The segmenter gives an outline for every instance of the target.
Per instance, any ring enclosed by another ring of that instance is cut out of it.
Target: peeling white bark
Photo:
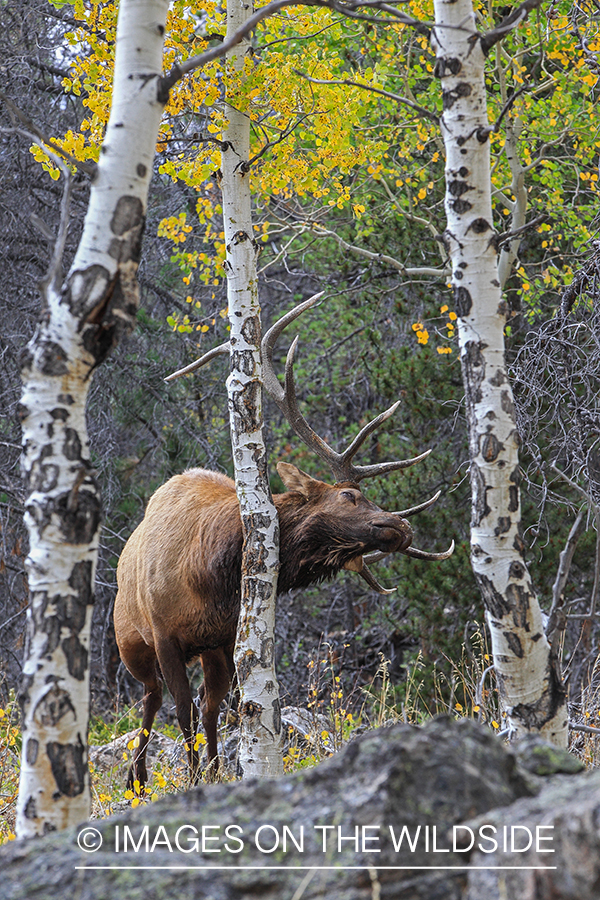
[[[222,137],[227,146],[222,152],[222,183],[224,227],[227,252],[228,305],[230,324],[231,366],[228,381],[231,432],[236,484],[244,532],[244,550],[242,564],[241,608],[234,656],[241,695],[241,732],[239,762],[244,776],[276,776],[283,773],[281,722],[279,692],[274,666],[274,629],[277,576],[279,568],[279,529],[277,513],[270,493],[266,454],[262,433],[262,393],[260,348],[261,332],[256,269],[257,248],[253,235],[249,176],[245,166],[250,155],[250,120],[246,114],[227,106],[228,126]],[[252,4],[244,5],[238,0],[227,0],[227,39],[252,15]],[[249,46],[248,41],[244,41],[226,56],[230,64],[241,71]]]
[[[36,334],[22,357],[23,391],[21,409],[24,448],[23,467],[28,495],[25,504],[30,543],[27,565],[31,598],[21,699],[22,707],[23,748],[17,819],[17,837],[29,837],[76,824],[89,816],[90,806],[87,742],[89,696],[89,642],[95,568],[102,504],[89,455],[85,408],[91,372],[133,324],[138,302],[136,275],[156,138],[163,107],[156,90],[162,67],[162,46],[168,3],[164,0],[121,0],[112,110],[93,186],[82,237],[72,268],[61,287],[51,277],[46,306]]]
[[[513,736],[535,729],[556,744],[567,745],[567,717],[565,693],[543,629],[540,609],[524,560],[521,533],[518,446],[512,394],[505,367],[504,331],[506,312],[500,285],[492,219],[489,138],[484,77],[484,56],[470,0],[435,0],[435,26],[431,39],[437,55],[436,72],[442,83],[444,110],[441,124],[446,150],[446,244],[451,257],[470,445],[472,497],[471,545],[473,570],[483,595],[491,637],[496,677]]]

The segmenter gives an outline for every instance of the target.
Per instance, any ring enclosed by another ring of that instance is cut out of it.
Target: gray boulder
[[[57,894],[66,900],[162,900],[167,897],[222,900],[255,900],[262,897],[308,899],[320,897],[355,900],[378,897],[413,900],[492,900],[496,897],[563,900],[562,893],[491,894],[482,878],[490,871],[469,869],[483,854],[476,846],[464,848],[469,827],[479,842],[478,823],[502,822],[514,815],[514,824],[549,814],[541,798],[557,779],[559,793],[548,800],[557,816],[556,804],[600,789],[600,781],[587,775],[531,775],[498,738],[474,722],[442,717],[421,728],[399,725],[365,734],[323,764],[274,781],[251,781],[202,787],[119,815],[31,841],[15,842],[0,848],[0,900],[54,900]],[[564,900],[596,897],[589,893],[564,894]],[[512,854],[497,853],[499,866]],[[550,870],[540,872],[553,885]]]

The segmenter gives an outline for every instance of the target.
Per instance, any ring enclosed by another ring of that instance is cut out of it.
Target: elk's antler
[[[230,352],[230,343],[228,341],[208,351],[201,357],[190,364],[164,378],[164,382],[169,382],[183,375],[191,373],[207,363],[216,357]]]
[[[455,547],[455,543],[453,539],[448,550],[438,553],[419,550],[411,545],[401,552],[412,558],[431,561],[439,561],[447,559],[453,554]],[[376,551],[366,555],[362,560],[369,564],[380,561],[392,554],[384,551]]]
[[[307,309],[313,306],[324,292],[320,292],[295,307],[275,323],[264,336],[262,342],[263,383],[265,388],[288,420],[293,429],[308,447],[327,463],[337,483],[348,482],[355,484],[366,478],[381,475],[411,466],[427,457],[431,451],[427,451],[414,458],[363,466],[353,465],[352,459],[370,434],[371,434],[393,414],[399,405],[399,401],[364,426],[345,451],[339,453],[333,450],[310,426],[298,408],[293,371],[294,356],[298,341],[298,336],[294,339],[288,351],[285,368],[285,388],[282,387],[274,371],[272,357],[274,345],[285,327]]]

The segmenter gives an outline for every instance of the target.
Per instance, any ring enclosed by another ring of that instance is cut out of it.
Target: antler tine
[[[447,551],[440,553],[433,553],[420,550],[411,546],[402,552],[408,556],[417,559],[433,561],[438,561],[447,559],[453,554],[455,547],[455,543],[453,539],[450,547]]]
[[[364,426],[348,447],[343,453],[341,457],[344,462],[352,459],[367,437],[392,415],[400,404],[400,401],[396,401],[391,407]]]
[[[335,477],[338,476],[340,454],[333,450],[311,427],[298,408],[293,370],[294,358],[299,339],[298,335],[293,341],[288,351],[285,368],[285,389],[283,399],[280,407],[284,412],[294,430],[311,449],[331,467]]]
[[[230,342],[228,341],[210,350],[197,360],[185,367],[165,377],[164,381],[169,382],[179,377],[194,371],[207,363],[217,356],[230,352]]]
[[[394,593],[397,588],[386,589],[381,585],[379,583],[365,564],[363,566],[359,573],[359,574],[373,590],[380,594],[386,595]]]
[[[418,513],[430,507],[438,500],[441,495],[441,491],[438,491],[432,498],[416,506],[403,510],[394,512],[393,514],[404,518]]]
[[[271,327],[262,339],[263,383],[266,389],[288,420],[293,429],[307,445],[311,449],[329,465],[337,481],[347,481],[346,472],[347,467],[340,465],[341,455],[332,449],[311,427],[298,408],[293,371],[293,366],[298,337],[294,339],[288,351],[285,368],[285,390],[280,384],[273,367],[272,352],[277,339],[286,326],[304,311],[314,305],[324,292],[320,292],[292,309]]]
[[[438,561],[447,559],[453,554],[455,547],[455,543],[453,539],[448,550],[440,553],[422,551],[417,548],[410,546],[401,552],[405,555],[417,559],[433,561]],[[382,560],[392,554],[385,551],[375,551],[368,554],[363,557],[363,562],[371,564]]]
[[[272,325],[263,338],[261,344],[261,350],[263,370],[263,384],[267,391],[280,408],[285,398],[283,389],[274,371],[272,357],[273,347],[284,328],[304,311],[314,305],[324,292],[319,292],[296,306]]]
[[[418,456],[410,459],[394,461],[366,466],[355,466],[349,462],[367,438],[371,434],[393,414],[401,403],[397,400],[392,406],[365,425],[340,457],[342,464],[348,466],[346,480],[358,482],[366,478],[381,475],[411,466],[427,457],[432,450],[429,450]]]
[[[408,467],[426,458],[430,450],[414,458],[364,466],[356,466],[350,461],[368,437],[372,433],[393,414],[399,405],[399,401],[362,428],[346,450],[341,453],[334,451],[310,426],[298,408],[293,371],[293,364],[298,338],[294,340],[287,354],[285,370],[285,390],[281,385],[274,370],[272,355],[274,346],[283,329],[304,311],[312,306],[323,295],[322,291],[292,309],[272,326],[265,335],[262,342],[263,376],[263,384],[301,439],[321,458],[328,464],[337,483],[348,482],[357,483],[366,478],[381,475]]]
[[[423,453],[413,458],[363,466],[351,466],[353,476],[350,480],[357,482],[367,478],[381,475],[409,467],[425,459],[433,450],[429,449]]]

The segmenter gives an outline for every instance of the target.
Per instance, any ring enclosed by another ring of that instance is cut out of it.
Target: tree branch
[[[582,507],[569,533],[565,546],[560,554],[558,569],[552,592],[552,605],[550,610],[546,627],[546,636],[551,646],[556,647],[566,626],[566,615],[564,609],[564,590],[570,569],[574,553],[582,530],[585,507]]]
[[[49,138],[25,113],[16,106],[4,92],[0,91],[0,99],[5,103],[13,117],[22,123],[30,134],[27,135],[31,139],[47,153],[49,147],[64,160],[92,178],[95,174],[97,169],[96,163],[85,162],[77,159],[63,149],[53,138]],[[21,135],[27,132],[20,131]]]
[[[32,218],[32,222],[44,235],[46,239],[53,242],[52,256],[46,274],[40,282],[39,286],[45,306],[48,307],[48,289],[52,287],[58,289],[62,280],[62,259],[68,230],[70,222],[70,208],[73,185],[73,178],[70,170],[63,160],[46,146],[44,141],[34,134],[16,126],[11,128],[0,128],[0,133],[14,133],[24,137],[41,148],[61,171],[65,179],[65,185],[62,193],[58,234],[55,237],[39,217]]]
[[[336,80],[318,79],[313,78],[295,69],[294,72],[312,83],[328,85],[337,85],[354,86],[386,97],[392,99],[409,107],[419,114],[427,118],[437,124],[439,124],[439,117],[435,114],[423,107],[406,98],[391,92],[349,79]]]
[[[525,0],[521,4],[500,22],[498,26],[491,31],[481,37],[481,45],[483,52],[487,55],[492,47],[507,35],[511,31],[517,27],[528,15],[531,11],[537,9],[542,4],[543,0]]]
[[[591,726],[569,722],[569,728],[574,731],[593,734],[600,734],[600,728],[596,728]]]
[[[344,249],[370,260],[386,264],[408,276],[427,276],[439,278],[448,277],[450,273],[450,269],[439,269],[431,267],[407,267],[398,260],[385,254],[377,253],[349,243],[336,233],[327,229],[322,225],[315,223],[309,223],[311,232],[319,235],[333,238]]]
[[[278,12],[285,7],[302,5],[329,9],[355,19],[362,19],[379,24],[399,23],[412,27],[419,32],[429,35],[431,24],[420,21],[398,11],[391,5],[380,0],[349,0],[345,3],[337,0],[297,0],[272,0],[272,2],[256,11],[235,34],[215,47],[189,59],[184,63],[175,65],[169,74],[160,79],[158,85],[158,95],[160,102],[166,102],[171,88],[185,75],[225,55],[243,40],[266,18]],[[366,8],[382,10],[394,16],[390,21],[359,15],[355,9]]]

